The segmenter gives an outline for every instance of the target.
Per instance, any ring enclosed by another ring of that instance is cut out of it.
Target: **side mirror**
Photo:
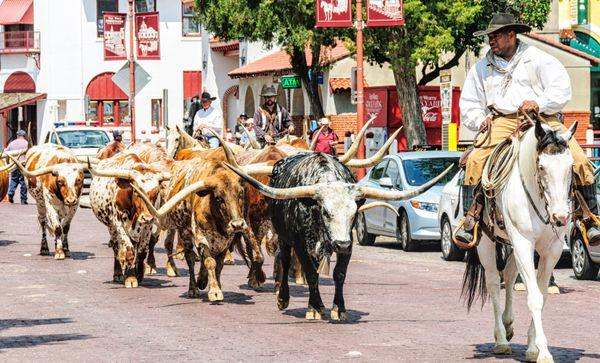
[[[387,177],[386,177],[379,179],[379,185],[382,187],[388,188],[392,188],[394,186],[392,181],[391,178]]]

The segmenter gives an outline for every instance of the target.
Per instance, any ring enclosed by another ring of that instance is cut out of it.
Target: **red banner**
[[[316,0],[316,28],[329,27],[352,27],[352,11],[351,0]]]
[[[388,26],[400,26],[404,25],[403,0],[367,0],[367,27]]]
[[[125,30],[126,14],[120,13],[105,13],[103,15],[103,30],[104,52],[104,60],[123,60],[127,59],[127,55],[125,41]]]
[[[160,59],[159,12],[148,12],[146,13],[137,13],[135,16],[135,29],[137,44],[137,59],[147,59],[156,60]]]
[[[387,127],[388,105],[388,92],[386,88],[382,88],[378,89],[366,89],[364,93],[365,105],[365,121],[370,119],[375,116],[375,118],[370,127]]]

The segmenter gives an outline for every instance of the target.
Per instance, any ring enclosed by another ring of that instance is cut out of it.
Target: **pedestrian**
[[[254,124],[254,120],[251,118],[246,121],[245,126],[248,131],[252,137],[256,138],[256,134]],[[240,141],[240,145],[244,147],[248,145],[250,143],[250,139],[247,133],[245,132],[244,132],[241,137]]]
[[[276,103],[276,98],[277,94],[274,87],[271,86],[266,88],[261,94],[264,99],[264,103],[255,111],[254,118],[255,129],[257,140],[264,145],[265,143],[272,144],[276,142],[278,138],[282,137],[286,133],[292,134],[294,131],[294,127],[289,112],[282,106]]]
[[[315,152],[319,152],[328,154],[333,155],[337,155],[336,147],[340,138],[338,136],[330,126],[331,122],[327,117],[324,117],[319,120],[319,128],[311,132],[310,137],[311,143],[316,136]]]
[[[193,126],[194,118],[197,112],[201,107],[200,100],[199,102],[200,97],[197,93],[191,100],[188,106],[184,119],[184,129],[190,136],[193,135]]]
[[[203,92],[200,100],[201,106],[194,117],[193,130],[194,128],[193,136],[197,138],[204,136],[207,140],[210,147],[215,148],[219,146],[219,140],[209,132],[203,129],[208,128],[212,129],[216,134],[221,134],[223,121],[223,117],[221,111],[211,106],[212,102],[217,98],[212,96],[207,92]]]
[[[9,190],[8,195],[8,199],[10,203],[14,203],[14,197],[17,187],[20,186],[20,198],[21,204],[28,205],[27,196],[27,188],[24,177],[18,168],[11,172]],[[10,142],[5,151],[25,151],[28,147],[28,142],[25,137],[26,133],[24,130],[18,130],[16,133],[16,139]],[[24,153],[19,157],[18,161],[21,162],[25,160],[25,156]]]

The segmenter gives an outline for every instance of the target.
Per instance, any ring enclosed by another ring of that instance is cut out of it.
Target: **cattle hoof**
[[[512,350],[510,346],[511,345],[505,344],[498,344],[500,345],[496,345],[493,349],[493,353],[497,355],[510,355],[512,354]]]
[[[295,278],[295,283],[298,285],[307,285],[307,284],[306,280],[304,276],[300,276]]]
[[[234,259],[232,258],[230,259],[225,259],[223,262],[224,265],[234,265],[235,263]]]
[[[45,256],[51,255],[50,254],[48,249],[43,249],[40,251],[40,255]]]
[[[169,263],[167,263],[166,268],[167,276],[172,277],[176,277],[180,276],[178,271],[177,267]]]
[[[281,298],[280,299],[279,293],[279,289],[276,293],[277,301],[277,305],[279,310],[285,310],[289,305],[289,296],[287,299]]]
[[[539,355],[539,351],[526,351],[525,356],[525,361],[528,362],[537,362],[537,359]]]
[[[191,298],[199,298],[200,296],[200,290],[196,288],[194,289],[192,289],[188,290],[188,297]]]
[[[176,252],[177,254],[173,256],[179,260],[183,261],[185,257],[184,255],[184,251],[182,248],[181,250],[177,250]]]
[[[146,263],[145,266],[145,274],[148,275],[153,275],[157,274],[157,271],[155,266],[152,266]]]
[[[211,289],[208,293],[208,297],[209,301],[214,302],[219,301],[223,301],[224,298],[223,295],[222,291],[218,289],[215,290]]]
[[[134,276],[128,276],[125,280],[125,287],[128,288],[137,288],[138,286],[138,281],[136,277]]]
[[[63,260],[65,259],[65,255],[63,251],[56,251],[54,257],[55,260]]]
[[[124,279],[124,276],[122,275],[113,275],[113,281],[119,283],[123,283]]]
[[[66,258],[70,258],[71,256],[71,254],[69,250],[64,250],[64,254]]]
[[[555,285],[550,285],[552,286],[549,286],[547,291],[549,295],[550,294],[560,294],[560,292],[559,287]]]
[[[504,328],[506,328],[506,339],[509,341],[511,341],[514,335],[514,331],[512,324]]]
[[[345,311],[341,311],[340,313],[338,306],[336,305],[334,305],[330,313],[330,317],[332,321],[347,321],[347,315]]]
[[[253,276],[251,276],[248,280],[248,282],[249,286],[253,289],[259,289],[262,285],[262,283],[258,282],[257,279]]]
[[[513,288],[514,291],[526,291],[526,287],[524,283],[518,282],[520,283],[515,283],[514,287]]]
[[[321,320],[322,318],[322,317],[321,313],[312,307],[309,306],[309,307],[307,310],[305,317],[306,320]]]

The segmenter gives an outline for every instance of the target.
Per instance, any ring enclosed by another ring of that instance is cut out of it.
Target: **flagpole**
[[[357,129],[360,130],[364,127],[364,94],[363,71],[363,28],[362,5],[363,0],[356,0],[356,27],[357,31],[356,38],[357,49],[356,53],[357,59],[357,102]],[[365,144],[362,139],[358,151],[358,159],[365,159]],[[357,170],[358,178],[362,178],[365,174],[365,169],[361,168]]]
[[[130,39],[129,60],[129,77],[130,81],[129,90],[129,103],[130,109],[131,131],[131,141],[134,142],[136,141],[135,121],[135,60],[134,51],[135,53],[134,40],[135,22],[134,13],[135,13],[133,0],[128,0],[129,6]]]

